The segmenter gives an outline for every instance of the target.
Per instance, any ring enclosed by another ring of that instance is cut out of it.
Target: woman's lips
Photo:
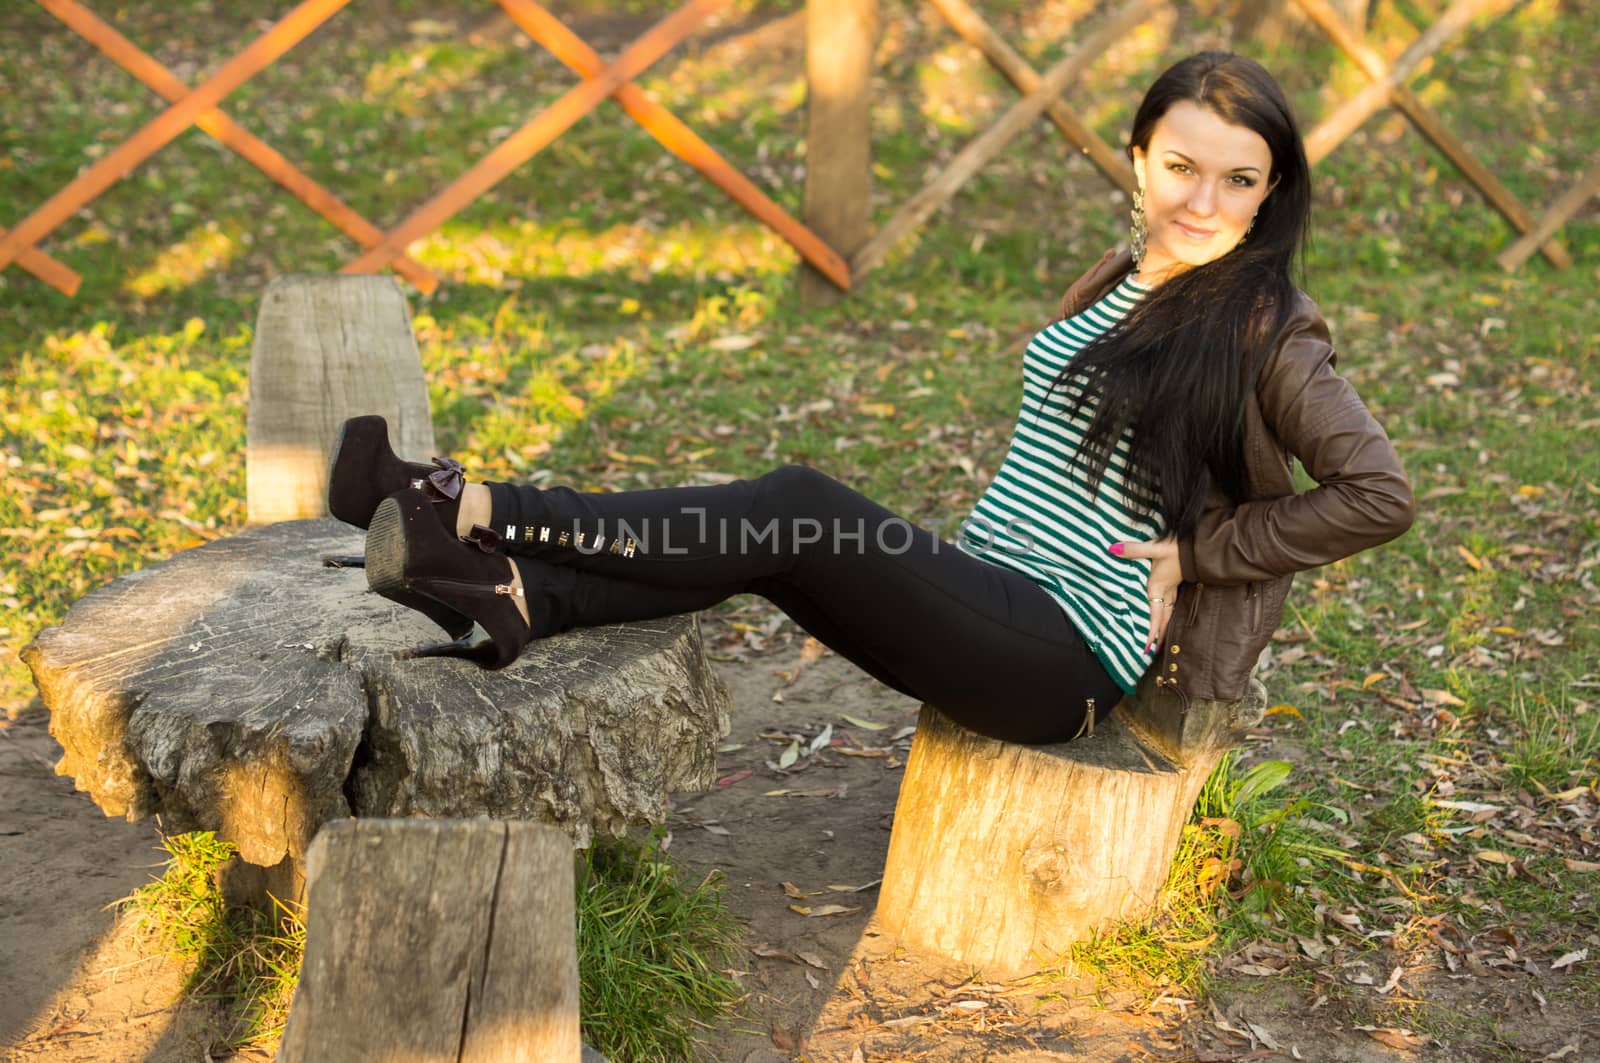
[[[1179,222],[1174,221],[1174,225],[1187,235],[1193,238],[1200,239],[1208,238],[1214,234],[1214,230],[1206,230],[1196,229]]]

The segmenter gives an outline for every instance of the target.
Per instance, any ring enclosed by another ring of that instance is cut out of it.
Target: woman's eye
[[[1234,175],[1239,187],[1244,188],[1250,188],[1255,186],[1255,180],[1242,175]]]
[[[1169,169],[1178,172],[1186,172],[1189,168],[1185,165],[1180,163],[1169,163]]]

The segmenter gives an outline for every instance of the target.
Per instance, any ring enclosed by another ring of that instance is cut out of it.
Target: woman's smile
[[[1178,221],[1174,221],[1174,225],[1187,236],[1193,239],[1200,240],[1205,240],[1210,238],[1215,235],[1215,230],[1200,229],[1190,226]]]

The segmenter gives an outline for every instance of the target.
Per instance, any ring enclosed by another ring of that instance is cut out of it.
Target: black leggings
[[[928,703],[975,732],[1008,741],[1042,743],[1066,741],[1078,734],[1090,703],[1101,720],[1123,695],[1054,599],[1028,577],[963,552],[829,476],[807,466],[786,465],[756,478],[723,484],[601,493],[490,482],[494,530],[505,538],[526,589],[535,638],[575,628],[649,619],[706,609],[737,593],[756,593],[777,605],[805,631],[891,688]]]

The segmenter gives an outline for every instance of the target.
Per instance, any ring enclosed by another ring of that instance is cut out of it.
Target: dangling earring
[[[1147,227],[1142,187],[1136,187],[1133,197],[1133,204],[1131,209],[1132,229],[1132,259],[1135,270],[1139,268],[1145,255],[1148,231]]]
[[[1256,214],[1253,214],[1251,219],[1244,233],[1236,246],[1242,245],[1247,239],[1250,233],[1253,229],[1254,222],[1256,219]]]

